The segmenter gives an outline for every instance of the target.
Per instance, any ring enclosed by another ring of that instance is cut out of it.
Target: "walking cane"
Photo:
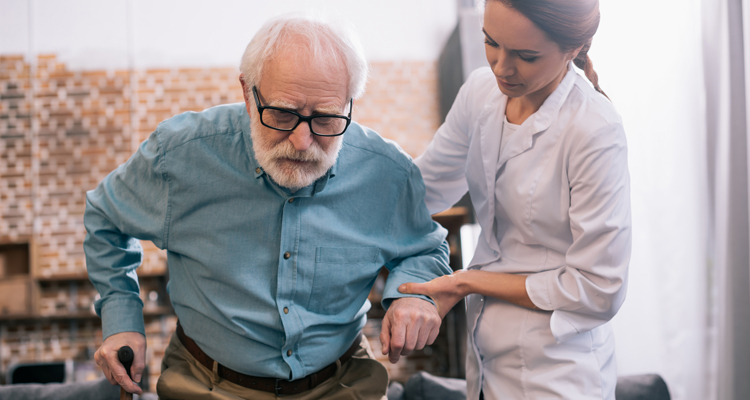
[[[134,356],[133,350],[128,346],[122,346],[117,352],[119,362],[123,365],[129,378],[132,380],[131,373],[131,368]],[[133,400],[133,394],[128,392],[121,386],[120,395],[120,400]]]

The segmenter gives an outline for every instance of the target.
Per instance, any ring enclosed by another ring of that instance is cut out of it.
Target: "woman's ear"
[[[575,60],[578,56],[580,52],[583,48],[586,45],[582,45],[570,51],[567,55],[567,60],[570,61]]]

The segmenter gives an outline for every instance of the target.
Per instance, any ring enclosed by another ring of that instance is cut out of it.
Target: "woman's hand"
[[[461,284],[459,277],[468,271],[460,270],[450,275],[445,275],[437,278],[425,283],[406,283],[399,286],[399,292],[407,294],[418,294],[425,295],[431,298],[436,304],[438,313],[441,319],[466,295]]]

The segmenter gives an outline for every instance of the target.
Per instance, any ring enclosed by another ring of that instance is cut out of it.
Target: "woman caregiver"
[[[448,208],[469,191],[482,232],[470,268],[421,284],[403,284],[401,292],[426,294],[434,299],[442,316],[467,295],[468,337],[466,374],[469,400],[484,399],[615,399],[616,371],[613,334],[609,322],[624,301],[631,246],[630,204],[626,141],[620,116],[601,89],[587,53],[599,22],[598,0],[488,0],[484,6],[483,29],[489,68],[476,69],[461,88],[444,124],[440,127],[425,153],[416,160],[425,180],[427,207],[434,213]],[[573,69],[572,62],[584,71],[588,81]]]

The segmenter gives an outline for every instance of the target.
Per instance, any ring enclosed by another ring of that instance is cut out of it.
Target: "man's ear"
[[[244,78],[242,74],[239,75],[239,80],[242,88],[243,96],[245,100],[246,103],[250,101],[249,100],[248,92],[245,85]]]
[[[252,113],[251,111],[253,107],[251,105],[252,102],[248,93],[248,89],[247,91],[244,79],[242,74],[240,74],[239,79],[242,89],[244,100],[246,105],[246,109],[248,113],[248,115],[252,117]]]

